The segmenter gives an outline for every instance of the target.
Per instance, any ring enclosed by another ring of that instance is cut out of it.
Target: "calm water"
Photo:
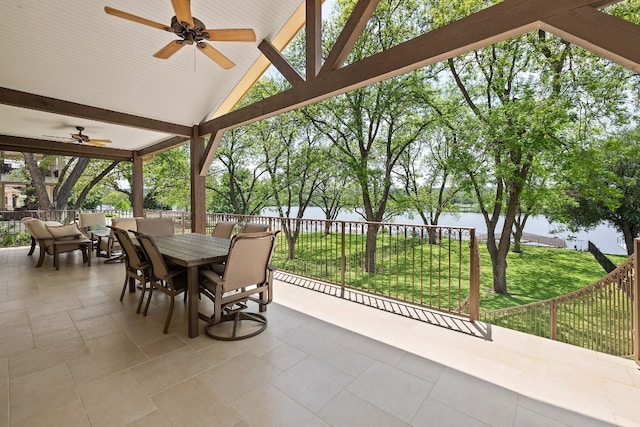
[[[544,236],[564,238],[567,242],[567,247],[571,248],[575,247],[580,250],[587,250],[587,241],[592,241],[603,253],[625,255],[626,251],[618,245],[618,240],[622,241],[622,235],[609,225],[602,224],[592,230],[573,233],[562,231],[561,224],[551,223],[541,216],[530,217],[525,227],[525,232]],[[462,213],[458,214],[443,214],[440,218],[439,222],[441,226],[451,226],[474,227],[479,234],[486,233],[486,227],[482,215],[478,213]],[[304,218],[313,219],[324,219],[324,215],[321,209],[314,207],[306,209]],[[401,224],[421,224],[421,220],[417,218],[411,218],[404,216],[398,216],[393,222]],[[337,219],[348,221],[361,221],[362,219],[359,215],[349,212],[342,212]],[[267,209],[262,211],[264,215],[276,215],[275,210]],[[295,208],[292,212],[293,217],[296,213]],[[500,221],[498,229],[503,225]]]

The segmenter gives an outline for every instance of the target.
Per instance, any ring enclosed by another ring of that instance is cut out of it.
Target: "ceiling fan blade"
[[[198,49],[223,68],[226,69],[232,68],[235,64],[220,52],[214,48],[210,45],[204,42],[198,42],[197,45]]]
[[[175,16],[180,23],[186,23],[192,28],[194,27],[194,23],[190,7],[190,0],[172,0],[172,5],[175,12]]]
[[[90,139],[86,142],[94,144],[107,144],[112,143],[112,141],[107,139]]]
[[[167,59],[175,53],[186,44],[181,40],[176,40],[171,42],[165,46],[153,55],[154,57],[162,59]]]
[[[70,134],[73,139],[79,140],[83,140],[84,135],[78,134]]]
[[[214,41],[225,41],[252,42],[256,41],[256,37],[255,33],[253,29],[206,29],[202,31],[210,35],[209,40]]]
[[[97,147],[104,147],[105,145],[105,144],[98,142],[93,141],[95,140],[89,140],[88,139],[87,144]]]
[[[132,14],[109,7],[106,5],[104,9],[107,14],[125,19],[145,25],[167,31],[173,31],[170,27]]]

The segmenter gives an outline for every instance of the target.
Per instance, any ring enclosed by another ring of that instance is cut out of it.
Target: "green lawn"
[[[571,292],[591,284],[607,274],[590,253],[563,249],[523,246],[523,254],[510,253],[508,256],[507,283],[508,296],[491,293],[492,283],[490,258],[485,246],[481,243],[481,310],[486,311],[530,303],[551,298]],[[628,257],[620,256],[609,257],[617,266],[625,261]]]
[[[345,242],[346,264],[345,282],[348,286],[414,303],[429,305],[447,310],[454,310],[468,293],[469,277],[469,256],[468,243],[453,242],[445,238],[436,245],[430,245],[423,239],[399,236],[381,237],[378,242],[377,273],[364,273],[362,266],[364,246],[364,236],[348,235]],[[492,271],[490,258],[484,242],[480,242],[481,272],[481,311],[487,311],[525,304],[551,298],[571,292],[595,282],[606,274],[590,253],[572,250],[523,246],[523,254],[510,253],[508,257],[507,284],[509,295],[499,295],[492,293]],[[328,235],[321,233],[302,233],[296,245],[296,257],[290,260],[286,254],[286,244],[283,239],[277,248],[273,263],[284,270],[340,284],[340,235],[332,233]],[[627,257],[610,257],[615,264],[621,264]]]

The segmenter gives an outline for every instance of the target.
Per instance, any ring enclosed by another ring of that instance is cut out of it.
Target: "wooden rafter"
[[[289,82],[293,86],[301,85],[305,80],[290,63],[268,40],[264,39],[258,46],[259,50],[268,58],[271,63]]]
[[[306,0],[306,80],[308,81],[316,78],[322,66],[322,32],[321,28],[322,24],[322,0]]]
[[[545,20],[541,25],[545,30],[581,47],[619,64],[640,74],[640,35],[637,25],[628,21],[607,14],[589,7],[583,7]]]
[[[0,88],[0,103],[17,107],[25,108],[86,119],[132,127],[180,135],[189,136],[191,131],[191,127],[166,122],[95,107],[48,97],[33,94],[5,88]]]
[[[6,151],[29,152],[77,157],[87,157],[99,159],[127,161],[133,159],[133,152],[129,150],[123,150],[98,147],[90,145],[67,142],[59,142],[30,138],[19,137],[4,135],[0,135],[0,150]]]
[[[327,58],[319,74],[326,73],[335,70],[343,65],[356,42],[363,31],[378,5],[380,0],[359,0]]]

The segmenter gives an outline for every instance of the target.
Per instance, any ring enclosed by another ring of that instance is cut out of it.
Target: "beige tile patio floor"
[[[328,426],[559,426],[640,425],[640,372],[634,362],[482,324],[468,325],[478,336],[416,321],[282,282],[275,283],[275,301],[268,309],[269,326],[262,335],[240,342],[217,342],[202,334],[193,340],[187,337],[184,304],[178,301],[168,336],[161,333],[166,309],[165,295],[156,295],[148,317],[134,314],[138,294],[127,294],[123,304],[118,300],[124,274],[121,264],[107,264],[95,259],[91,267],[83,266],[79,254],[62,254],[60,271],[53,270],[50,256],[39,270],[25,248],[0,250],[0,426]]]

